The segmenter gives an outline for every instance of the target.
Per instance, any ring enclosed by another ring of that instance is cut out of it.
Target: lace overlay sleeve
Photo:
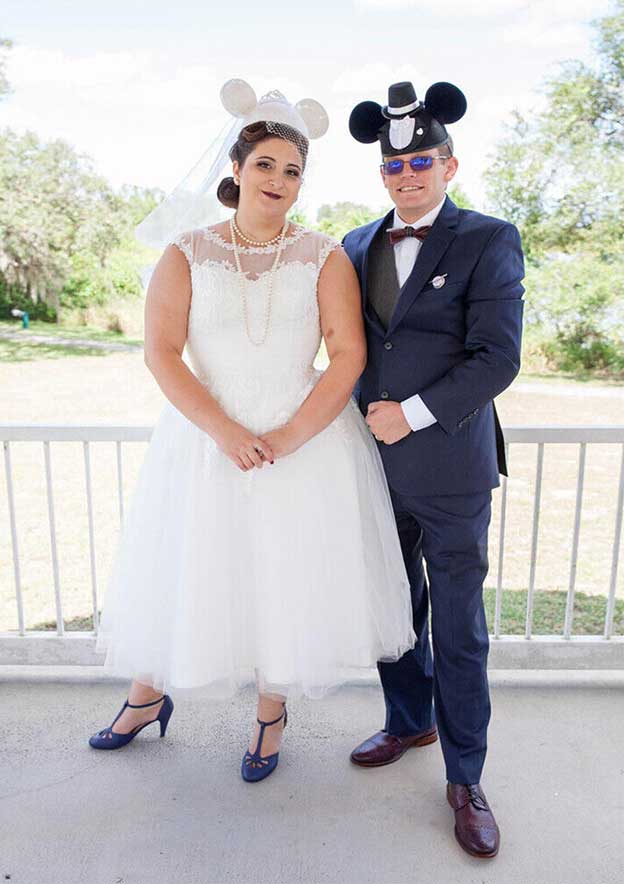
[[[172,240],[172,244],[179,248],[185,256],[190,267],[193,263],[194,258],[193,253],[193,239],[192,232],[184,232]]]
[[[318,264],[318,268],[319,274],[322,269],[327,259],[332,252],[342,249],[342,245],[337,241],[330,237],[323,235],[319,251]]]

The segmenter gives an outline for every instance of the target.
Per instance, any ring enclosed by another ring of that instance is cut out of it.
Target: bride
[[[325,132],[324,110],[310,99],[293,106],[275,91],[257,102],[245,93],[229,155],[233,174],[220,182],[216,196],[234,212],[228,221],[184,231],[166,246],[150,282],[145,305],[145,362],[168,400],[153,432],[121,535],[109,583],[96,649],[106,653],[105,670],[131,678],[127,699],[113,723],[89,738],[94,749],[115,749],[127,744],[147,725],[158,720],[163,737],[174,706],[168,691],[209,690],[213,696],[227,697],[252,679],[258,687],[257,722],[240,770],[245,781],[260,781],[276,768],[286,715],[286,697],[319,697],[348,678],[347,669],[397,659],[414,644],[409,588],[378,450],[350,394],[367,359],[358,284],[354,269],[338,242],[290,222],[286,216],[298,197],[311,138]],[[323,337],[330,363],[322,374],[312,366]],[[221,94],[230,97],[242,81],[229,81]]]

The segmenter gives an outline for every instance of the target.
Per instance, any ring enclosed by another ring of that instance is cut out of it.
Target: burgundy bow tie
[[[389,236],[390,242],[393,246],[397,244],[407,237],[414,237],[421,241],[424,240],[431,229],[431,226],[423,226],[416,228],[409,226],[402,227],[391,229],[387,231]]]

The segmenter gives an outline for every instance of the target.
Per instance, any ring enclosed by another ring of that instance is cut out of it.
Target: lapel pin
[[[442,288],[445,284],[446,280],[447,273],[440,275],[433,278],[431,281],[432,286],[436,289]]]

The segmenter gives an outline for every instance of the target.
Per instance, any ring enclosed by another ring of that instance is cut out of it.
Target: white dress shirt
[[[415,237],[404,237],[401,242],[394,246],[394,254],[399,286],[402,287],[412,271],[418,254],[422,245],[422,241]],[[421,430],[437,422],[437,420],[422,400],[420,395],[416,394],[400,403],[407,422],[413,431]],[[426,214],[411,224],[403,220],[395,208],[392,228],[410,226],[417,227],[433,225],[444,203],[445,197],[441,202]]]

